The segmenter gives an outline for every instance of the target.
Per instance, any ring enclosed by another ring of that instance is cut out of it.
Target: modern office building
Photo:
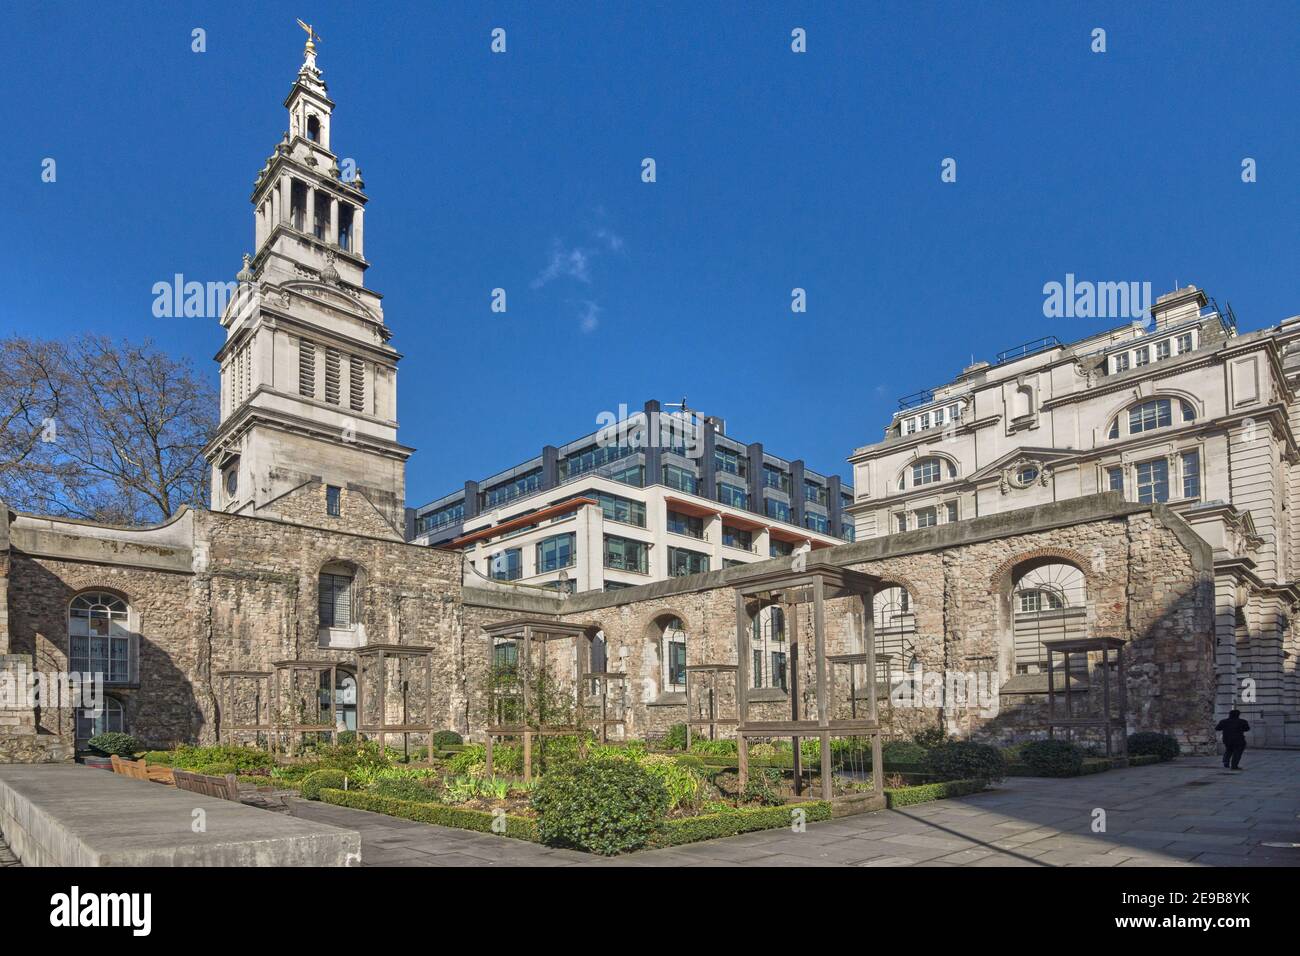
[[[1238,704],[1257,728],[1255,743],[1283,740],[1283,721],[1299,719],[1296,612],[1300,602],[1300,451],[1295,435],[1300,419],[1300,315],[1260,331],[1240,333],[1230,310],[1219,310],[1198,287],[1185,287],[1156,299],[1148,323],[1134,323],[1065,344],[1052,336],[997,354],[995,362],[975,362],[949,383],[902,398],[882,440],[852,453],[856,499],[850,509],[858,539],[915,532],[952,522],[1112,491],[1132,502],[1165,504],[1213,547],[1215,564],[1219,710]],[[1029,687],[1043,668],[1045,639],[1083,634],[1092,628],[1086,614],[1092,556],[1046,556],[1017,580],[1008,612],[1015,638],[1004,650],[1003,673]],[[886,641],[908,639],[917,596],[900,585],[877,599],[877,629]]]
[[[536,457],[407,512],[407,537],[414,542],[465,553],[468,571],[490,578],[572,591],[609,590],[831,546],[853,538],[853,526],[844,509],[852,500],[852,490],[837,477],[811,472],[802,461],[780,458],[765,451],[761,443],[745,443],[727,435],[723,420],[694,413],[662,412],[658,401],[651,401],[618,423],[559,446],[546,445]]]

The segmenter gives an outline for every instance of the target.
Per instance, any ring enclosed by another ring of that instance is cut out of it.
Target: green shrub
[[[341,746],[355,746],[357,742],[357,736],[355,731],[340,731],[335,736],[334,743]]]
[[[724,804],[716,806],[717,812],[666,821],[660,831],[652,836],[649,844],[654,847],[676,846],[704,840],[731,836],[743,833],[791,826],[797,812],[802,810],[805,823],[831,819],[831,806],[828,802],[814,801],[777,807],[734,808]]]
[[[1046,777],[1068,777],[1080,775],[1083,769],[1085,755],[1081,748],[1067,741],[1050,739],[1033,741],[1022,744],[1019,749],[1019,761],[1026,765],[1035,776]]]
[[[927,750],[933,749],[949,742],[949,738],[945,730],[941,727],[931,727],[920,731],[914,734],[912,739],[915,744]]]
[[[885,790],[887,806],[891,809],[942,799],[965,795],[986,789],[987,781],[980,779],[971,780],[953,780]]]
[[[754,803],[764,806],[777,806],[785,803],[784,799],[778,792],[776,788],[781,779],[781,774],[777,771],[768,769],[751,772],[747,782],[741,794],[741,801],[747,803]]]
[[[397,778],[388,777],[377,780],[367,788],[366,792],[389,798],[419,802],[440,802],[442,798],[441,792],[432,779]]]
[[[466,775],[483,772],[486,765],[486,747],[482,744],[471,744],[453,756],[448,762],[448,768],[451,773],[457,775]],[[521,745],[499,744],[493,746],[493,775],[523,775],[523,750]]]
[[[389,748],[382,751],[376,741],[364,741],[348,745],[342,744],[323,745],[315,748],[312,755],[322,768],[340,770],[350,774],[358,772],[373,771],[391,766],[396,752]]]
[[[315,771],[308,775],[302,780],[301,789],[301,796],[308,800],[319,800],[321,791],[326,788],[333,789],[340,789],[344,788],[347,777],[344,771],[336,769],[323,769]]]
[[[463,738],[459,733],[449,730],[437,731],[433,736],[432,742],[435,749],[443,748],[449,745],[459,745],[463,743]]]
[[[143,748],[139,741],[128,734],[119,732],[108,732],[93,736],[88,742],[89,748],[105,756],[115,755],[130,759]]]
[[[928,752],[927,748],[915,742],[900,740],[892,740],[882,743],[882,760],[886,769],[892,765],[915,765],[924,763]]]
[[[274,759],[269,752],[254,747],[232,746],[214,746],[198,747],[182,746],[172,752],[170,765],[179,769],[196,771],[201,767],[216,764],[229,764],[241,771],[274,767]]]
[[[213,776],[224,776],[228,774],[237,774],[241,771],[235,764],[231,763],[219,763],[203,764],[192,772]]]
[[[660,825],[668,809],[669,796],[662,782],[635,763],[624,759],[583,763],[543,778],[531,797],[532,806],[539,813],[538,830],[543,842],[553,845],[575,846],[603,855],[612,855],[641,847]]]
[[[1001,752],[993,746],[966,741],[953,741],[936,746],[928,752],[925,765],[928,771],[945,780],[983,779],[992,782],[1000,781],[1005,773],[1005,763]]]
[[[673,758],[678,765],[690,769],[702,777],[705,775],[707,769],[703,760],[697,755],[687,753],[677,755]]]
[[[324,789],[320,794],[321,801],[329,804],[372,811],[419,822],[489,833],[500,832],[492,826],[498,818],[492,813],[465,808],[451,807],[433,803],[400,800],[364,791],[331,789]],[[532,819],[506,815],[504,836],[534,842],[538,841],[537,826]]]
[[[1169,760],[1179,756],[1181,749],[1177,740],[1169,735],[1153,732],[1142,732],[1129,735],[1127,739],[1128,753],[1132,755],[1155,755],[1161,760]]]
[[[1160,762],[1159,756],[1152,754],[1144,754],[1142,755],[1130,755],[1128,758],[1128,766],[1132,767],[1150,765]]]
[[[702,786],[702,780],[694,771],[671,756],[660,754],[646,754],[638,761],[639,765],[662,783],[669,796],[669,810],[676,809],[683,806],[694,806],[699,796]]]
[[[174,755],[172,751],[148,751],[139,755],[139,759],[145,760],[148,764],[153,765],[172,766]]]
[[[776,747],[770,743],[758,743],[749,747],[749,757],[753,760],[770,760],[776,757],[778,752]]]
[[[737,752],[737,744],[735,740],[729,739],[712,740],[705,738],[700,738],[692,741],[690,752],[710,756],[735,756]]]
[[[671,726],[661,742],[664,747],[670,750],[683,751],[687,749],[687,725],[684,723],[678,723]]]

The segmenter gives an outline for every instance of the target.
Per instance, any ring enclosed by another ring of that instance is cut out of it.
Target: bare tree
[[[207,497],[207,469],[201,451],[215,429],[218,400],[211,386],[196,375],[188,360],[177,361],[149,344],[115,343],[106,337],[84,336],[64,343],[11,338],[0,343],[0,426],[9,446],[0,452],[0,496],[21,509],[127,525],[168,519],[181,504],[203,506]]]

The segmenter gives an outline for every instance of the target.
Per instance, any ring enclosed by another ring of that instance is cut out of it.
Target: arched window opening
[[[878,663],[883,665],[887,656],[887,672],[911,670],[917,663],[915,652],[916,618],[912,599],[908,590],[900,586],[888,586],[877,591],[873,598],[873,612],[876,656]]]
[[[788,692],[788,647],[786,639],[786,625],[784,611],[780,606],[771,605],[761,609],[753,619],[752,636],[752,681],[755,688],[772,687]]]
[[[675,617],[667,620],[663,628],[661,656],[663,663],[665,692],[686,692],[686,632],[683,622]]]
[[[78,708],[75,717],[75,735],[77,749],[83,748],[88,741],[99,734],[113,732],[127,732],[122,703],[112,696],[105,696],[97,708]]]
[[[1087,634],[1087,604],[1086,581],[1082,571],[1072,564],[1058,561],[1047,561],[1027,565],[1014,576],[1012,595],[1014,674],[1045,674],[1047,657],[1046,643],[1057,640],[1085,638]],[[1073,665],[1087,668],[1086,655],[1077,654],[1072,657]]]
[[[311,142],[317,143],[320,142],[321,126],[318,116],[310,115],[307,120],[306,128],[307,134],[307,139]]]
[[[334,700],[334,724],[339,731],[357,731],[357,679],[355,674],[347,669],[340,668],[335,671]]]
[[[342,563],[330,563],[322,568],[319,578],[319,611],[321,628],[351,629],[355,624],[355,603],[354,599],[355,583],[354,569]]]
[[[1159,398],[1142,401],[1113,418],[1108,430],[1108,438],[1113,439],[1121,437],[1121,421],[1127,421],[1127,435],[1135,435],[1160,429],[1170,427],[1176,423],[1185,424],[1194,422],[1196,418],[1195,408],[1190,402],[1180,399]]]
[[[73,597],[68,610],[69,662],[71,672],[90,674],[102,674],[105,683],[130,684],[133,672],[133,648],[132,635],[128,628],[129,609],[126,601],[117,595],[106,592],[87,592]]]

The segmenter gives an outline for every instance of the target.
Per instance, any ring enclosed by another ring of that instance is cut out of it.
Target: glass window
[[[1182,453],[1182,464],[1183,498],[1199,499],[1201,494],[1200,483],[1200,474],[1199,451],[1193,450]]]
[[[610,569],[648,573],[648,545],[642,542],[615,536],[606,535],[604,539],[605,552],[604,557],[604,566]]]
[[[763,464],[763,482],[764,486],[781,490],[788,493],[790,489],[790,483],[789,476],[778,467],[770,464]]]
[[[341,516],[341,491],[339,487],[333,486],[327,486],[326,490],[327,496],[327,514],[331,516]]]
[[[553,571],[574,566],[576,551],[575,545],[576,539],[574,532],[546,538],[536,544],[537,573]]]
[[[609,471],[607,477],[615,481],[636,487],[644,487],[644,466],[639,464],[634,464]]]
[[[1180,401],[1181,418],[1182,422],[1187,423],[1195,421],[1196,415],[1195,410],[1191,404],[1185,401]]]
[[[667,529],[673,533],[703,539],[704,535],[704,523],[702,518],[668,510],[667,515]]]
[[[1156,399],[1139,404],[1129,410],[1129,434],[1136,434],[1154,429],[1171,425],[1172,421],[1170,399]]]
[[[942,479],[941,461],[937,458],[926,458],[916,462],[912,466],[912,485],[917,486],[935,482]]]
[[[1165,340],[1156,344],[1156,360],[1159,361],[1169,358],[1171,354],[1171,341]]]
[[[738,508],[748,508],[748,494],[746,490],[730,483],[719,481],[718,486],[717,497],[720,502]]]
[[[686,634],[683,624],[679,619],[673,618],[666,624],[663,635],[663,656],[665,667],[665,676],[666,689],[674,691],[684,691],[686,686]]]
[[[667,572],[669,576],[679,576],[707,572],[710,568],[710,562],[709,555],[673,547],[667,548],[668,564]]]
[[[1106,468],[1108,490],[1124,492],[1123,468],[1119,466]]]
[[[542,485],[542,470],[538,468],[509,481],[501,483],[490,488],[484,493],[483,500],[484,508],[491,509],[515,499],[532,493],[541,489]]]
[[[895,518],[896,531],[901,532],[907,531],[907,517],[905,513],[898,513]]]
[[[739,452],[728,448],[718,447],[715,451],[715,467],[718,472],[744,477],[747,473],[747,459]]]
[[[824,534],[829,534],[829,520],[827,516],[816,512],[806,511],[804,518],[804,525],[809,529]]]
[[[72,672],[86,674],[103,674],[106,683],[126,683],[130,681],[130,634],[128,630],[128,605],[122,598],[107,592],[89,592],[77,596],[70,602],[68,615],[69,647],[69,668]]]
[[[856,540],[855,525],[851,522],[846,520],[841,523],[841,530],[840,537],[844,540],[851,542]]]
[[[737,528],[724,524],[722,530],[723,542],[725,546],[749,551],[753,551],[753,537],[751,531]]]
[[[330,628],[347,628],[352,626],[352,603],[353,579],[351,575],[340,573],[324,573],[320,574],[318,587],[320,626]]]
[[[790,522],[790,506],[784,502],[770,498],[765,498],[765,511],[768,516],[777,520],[788,523]]]
[[[603,517],[607,520],[644,527],[646,523],[645,503],[606,493],[601,491],[589,490],[582,496],[595,498],[601,505]]]
[[[1119,417],[1117,416],[1112,422],[1107,436],[1111,439],[1118,439],[1120,432]]]
[[[434,530],[463,521],[464,517],[464,500],[442,507],[419,517],[416,524],[416,533],[422,533]]]
[[[805,480],[804,485],[804,500],[825,506],[828,504],[828,495],[826,487],[815,482]]]
[[[582,474],[634,453],[635,449],[625,445],[616,444],[614,445],[594,445],[569,454],[559,461],[558,466],[559,475],[562,480]]]
[[[1136,350],[1135,355],[1135,366],[1140,367],[1150,364],[1150,352],[1148,347],[1144,346]]]
[[[488,563],[491,577],[498,580],[514,580],[522,577],[522,551],[518,547],[498,552],[490,556]]]
[[[1130,366],[1130,361],[1128,353],[1119,353],[1114,356],[1114,371],[1117,373],[1127,371]]]
[[[788,542],[773,539],[769,539],[769,553],[770,557],[775,557],[790,556],[793,552],[793,544]]]
[[[916,527],[921,528],[934,527],[937,523],[937,516],[936,509],[932,507],[929,507],[916,510]]]
[[[1017,481],[1022,484],[1027,485],[1032,483],[1038,479],[1039,475],[1039,470],[1036,466],[1030,465],[1025,465],[1018,469],[1017,476]]]
[[[944,504],[945,513],[946,517],[946,521],[950,523],[958,520],[958,503],[955,501],[949,501]]]
[[[1167,502],[1169,497],[1168,472],[1168,461],[1164,457],[1150,461],[1138,463],[1135,470],[1136,474],[1137,500],[1142,503]]]
[[[92,738],[100,734],[113,732],[122,733],[126,732],[122,703],[115,698],[107,695],[102,698],[99,708],[80,708],[76,710],[75,733],[77,745],[82,746]]]
[[[1176,340],[1177,350],[1177,354],[1183,354],[1192,350],[1193,346],[1193,336],[1191,332],[1187,332],[1179,335]]]
[[[681,491],[693,494],[697,493],[697,476],[689,470],[668,463],[664,467],[664,485]]]

